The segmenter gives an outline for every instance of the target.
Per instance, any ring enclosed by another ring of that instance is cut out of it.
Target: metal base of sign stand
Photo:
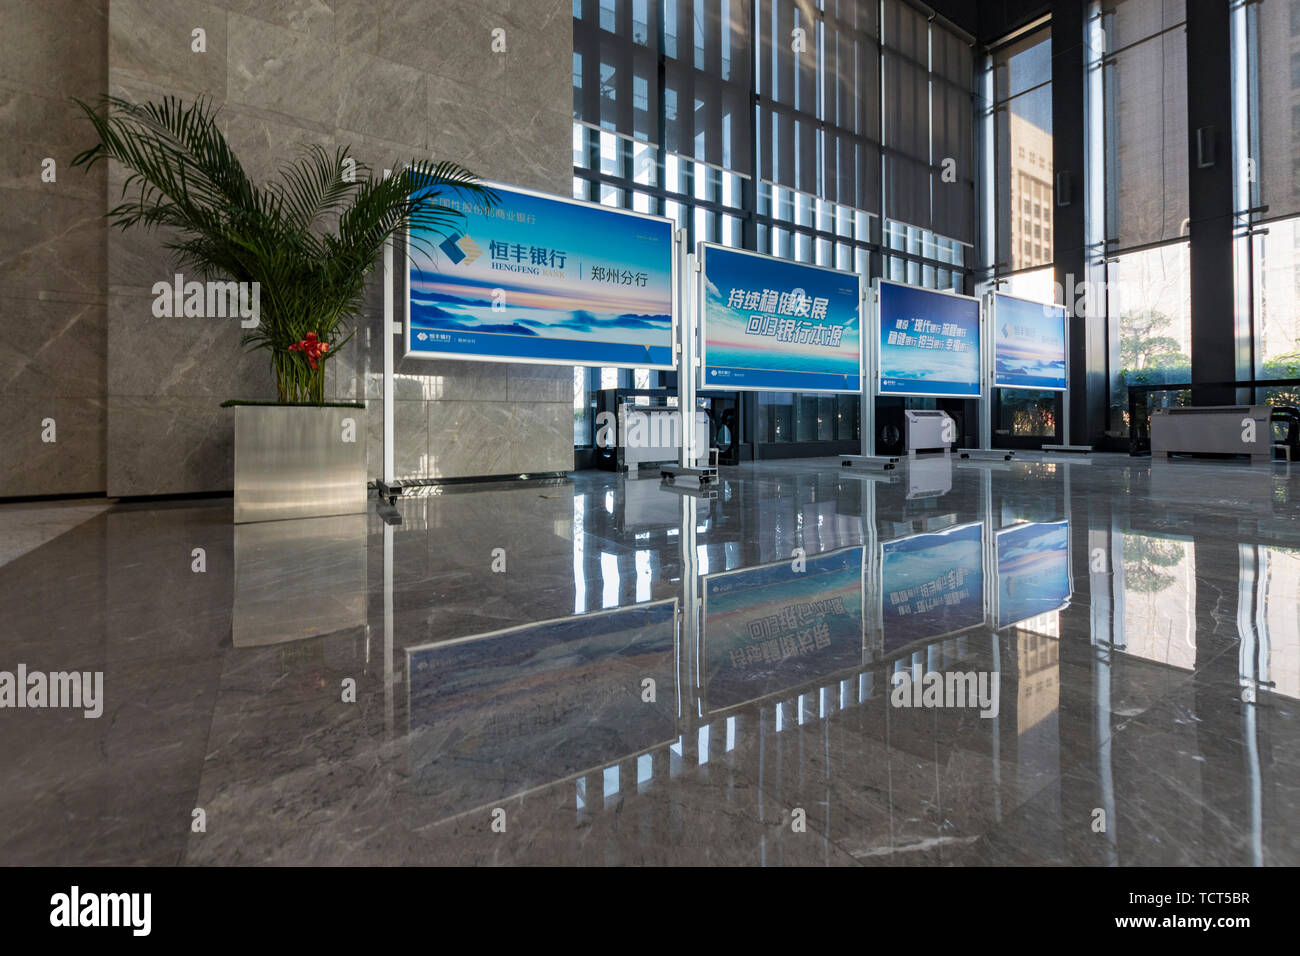
[[[674,481],[680,477],[695,478],[701,486],[708,484],[716,480],[718,476],[718,464],[719,448],[709,448],[707,458],[708,465],[701,467],[666,463],[660,466],[661,479],[668,481]],[[700,459],[697,456],[694,460],[698,463]],[[687,435],[687,440],[691,441],[691,436]]]
[[[1014,451],[999,449],[989,450],[969,449],[960,451],[960,458],[965,460],[980,461],[1012,461],[1014,456]]]
[[[1092,452],[1092,446],[1084,445],[1056,444],[1046,444],[1042,446],[1043,453],[1059,452],[1081,454],[1087,454]]]
[[[980,458],[966,459],[964,455],[962,460],[955,462],[955,467],[979,468],[991,471],[1010,471],[1014,460],[1010,458]],[[1021,459],[1022,464],[1025,459]]]
[[[853,455],[840,455],[840,462],[842,467],[856,467],[885,470],[886,471],[895,470],[899,460],[898,456],[875,456]]]
[[[688,485],[679,486],[670,481],[666,481],[661,484],[661,489],[684,497],[703,500],[712,500],[718,498],[718,490],[702,482],[698,487],[692,487]]]
[[[409,478],[387,481],[380,479],[375,482],[378,497],[393,506],[397,498],[432,494],[441,494],[455,489],[492,490],[517,487],[525,483],[531,486],[546,486],[572,484],[573,479],[567,472],[539,472],[501,475],[497,476],[479,476],[456,478]]]
[[[403,484],[399,481],[388,482],[380,479],[376,483],[379,498],[386,500],[390,507],[394,505],[397,498],[401,496],[403,492]]]
[[[893,484],[902,482],[902,473],[895,468],[876,470],[869,470],[865,468],[857,468],[847,471],[841,471],[838,477],[842,480],[871,483]]]
[[[675,465],[663,465],[660,470],[661,478],[665,480],[675,480],[680,477],[696,478],[701,486],[717,480],[717,468],[699,468]]]
[[[1024,463],[1035,463],[1054,462],[1064,465],[1091,465],[1095,460],[1080,446],[1074,446],[1073,453],[1066,453],[1059,451],[1033,449],[1020,451],[1015,460]]]

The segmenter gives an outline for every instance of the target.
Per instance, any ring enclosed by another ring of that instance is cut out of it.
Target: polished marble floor
[[[841,469],[834,460],[777,461],[726,469],[704,496],[610,473],[580,472],[570,482],[448,492],[399,501],[400,525],[369,515],[233,527],[230,499],[113,504],[0,565],[0,671],[103,671],[105,710],[97,720],[70,709],[0,709],[0,863],[109,864],[1268,865],[1300,862],[1300,468],[1099,457],[1058,461],[924,461],[886,473]],[[997,691],[995,702],[899,696],[931,674],[979,676]],[[0,537],[30,517],[0,505]]]

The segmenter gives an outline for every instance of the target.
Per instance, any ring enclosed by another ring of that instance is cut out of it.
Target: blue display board
[[[982,624],[984,615],[982,523],[973,523],[938,532],[912,536],[883,544],[881,563],[881,619],[884,649],[887,653],[917,641],[942,636]]]
[[[411,777],[418,793],[435,799],[439,809],[455,812],[504,798],[647,750],[675,738],[677,601],[668,600],[553,620],[407,650]],[[653,677],[658,689],[655,702],[642,700],[642,680]]]
[[[837,670],[859,666],[862,661],[863,611],[862,548],[858,547],[807,558],[803,570],[795,570],[792,561],[711,576],[705,579],[703,649],[705,696],[710,713],[818,679]]]
[[[703,344],[702,388],[724,388],[730,390],[779,390],[859,392],[861,388],[860,278],[856,275],[702,243],[700,250],[702,269],[701,340]]]
[[[980,393],[980,301],[974,298],[882,281],[877,287],[876,306],[878,340],[879,392],[885,395],[978,397]]]
[[[673,224],[668,220],[489,183],[501,201],[496,207],[456,198],[444,202],[465,216],[452,236],[413,234],[408,271],[406,355],[419,358],[451,358],[555,364],[673,368]]]
[[[994,296],[992,338],[994,375],[993,386],[1007,388],[1028,388],[1046,390],[1066,390],[1066,312],[1065,307],[1033,302],[998,293]]]
[[[1069,571],[1068,536],[1068,521],[1046,523],[1027,523],[998,532],[996,540],[998,589],[997,624],[999,629],[1049,611],[1057,610],[1066,604],[1071,594]]]

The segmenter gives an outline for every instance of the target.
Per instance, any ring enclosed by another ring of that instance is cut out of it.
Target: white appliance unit
[[[637,405],[631,401],[620,405],[618,412],[618,465],[619,469],[634,470],[643,464],[659,464],[675,462],[684,439],[680,408],[663,405]],[[709,417],[706,411],[696,410],[696,434],[702,437],[702,443],[706,445],[709,433]],[[704,458],[709,454],[705,449]]]
[[[905,450],[909,456],[914,457],[918,452],[935,451],[949,452],[956,435],[955,421],[945,412],[937,410],[918,410],[908,409],[904,411],[905,423]]]
[[[1272,456],[1271,410],[1267,405],[1233,405],[1229,406],[1200,406],[1158,408],[1152,411],[1150,427],[1151,451],[1153,457],[1167,457],[1174,454],[1216,455],[1248,455],[1252,462],[1270,463]]]

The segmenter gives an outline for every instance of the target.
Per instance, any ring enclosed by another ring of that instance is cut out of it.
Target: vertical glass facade
[[[1249,313],[1254,377],[1265,380],[1300,377],[1300,94],[1300,0],[1271,3],[1234,3],[1234,111],[1240,115],[1236,123],[1238,258],[1238,286],[1246,286],[1242,298]],[[1259,389],[1257,400],[1300,406],[1300,386]]]
[[[875,277],[880,274],[935,288],[966,291],[974,232],[973,56],[969,40],[901,0],[654,0],[623,3],[574,0],[574,196],[666,216],[686,232],[688,245],[704,240]],[[861,412],[858,396],[758,392],[747,442],[788,444],[856,440]],[[575,371],[575,444],[590,443],[591,373]],[[661,384],[662,373],[649,373],[651,387]]]
[[[1260,379],[1300,378],[1300,219],[1292,218],[1271,223],[1253,234],[1251,247],[1254,269],[1254,300],[1256,377]],[[1269,400],[1300,405],[1300,388],[1291,386],[1270,391]]]
[[[1051,26],[1044,26],[996,50],[992,55],[994,148],[993,173],[996,184],[995,224],[996,242],[994,269],[998,275],[1050,265],[1053,261],[1053,211],[1054,207],[1051,60]]]
[[[1058,298],[1054,285],[1054,141],[1052,129],[1052,30],[1050,22],[1034,25],[993,47],[986,60],[985,96],[986,174],[993,181],[984,189],[986,224],[985,274],[993,277],[997,291],[1021,298],[1051,303]],[[995,445],[1018,444],[1010,439],[1050,442],[1059,436],[1059,396],[1055,392],[1018,389],[992,389],[992,434]]]
[[[1189,250],[1186,241],[1162,245],[1114,257],[1107,265],[1107,308],[1112,330],[1112,362],[1112,427],[1128,432],[1128,386],[1139,384],[1173,384],[1191,381],[1190,351],[1191,317]],[[1156,392],[1151,401],[1166,404],[1186,404],[1190,397],[1188,392]]]
[[[1105,143],[1105,272],[1109,341],[1110,430],[1119,436],[1128,434],[1127,385],[1191,381],[1191,341],[1188,162],[1186,11],[1183,0],[1103,0],[1099,8],[1105,49],[1101,60],[1102,108]],[[1157,392],[1155,400],[1166,404],[1187,401],[1186,394]]]

